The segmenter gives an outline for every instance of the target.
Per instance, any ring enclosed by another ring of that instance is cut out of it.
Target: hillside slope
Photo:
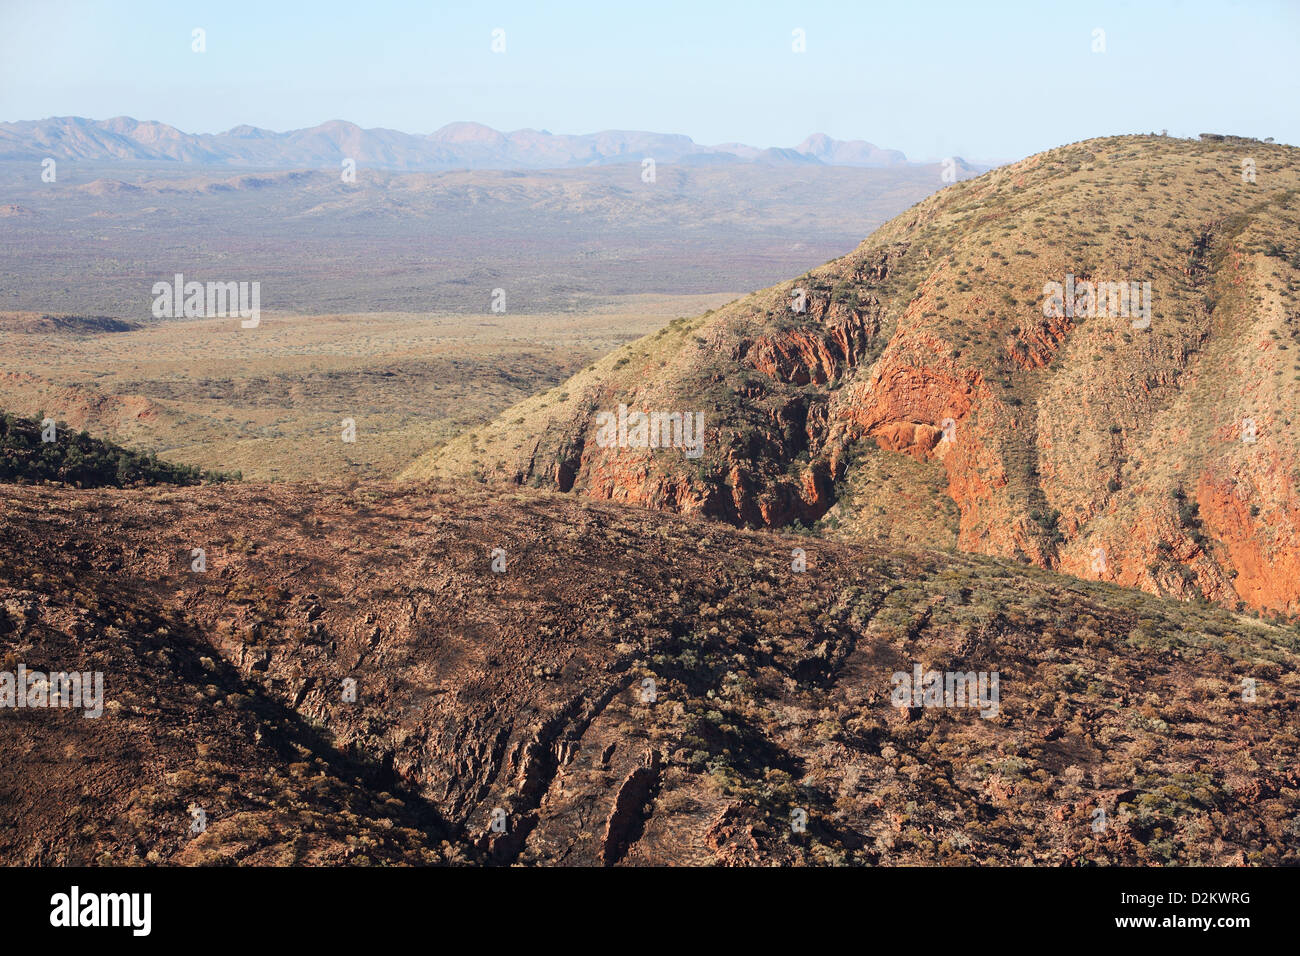
[[[0,411],[0,482],[53,482],[86,487],[168,484],[187,485],[228,480],[237,476],[159,460],[155,455],[137,452],[68,428],[65,422],[46,418],[41,421]]]
[[[556,494],[467,494],[436,486],[274,484],[115,491],[0,486],[0,669],[102,671],[103,716],[33,708],[0,712],[0,863],[907,864],[1300,863],[1297,714],[1300,638],[1295,629],[983,558],[786,537]],[[1000,674],[994,710],[893,705],[894,676],[917,668]],[[193,548],[205,549],[206,571],[193,571]]]
[[[1047,152],[949,187],[883,226],[850,255],[695,319],[678,321],[422,458],[403,475],[510,481],[762,527],[812,524],[846,538],[959,548],[1170,595],[1287,614],[1300,613],[1300,475],[1295,424],[1300,418],[1300,150],[1253,140],[1132,136],[1087,141]],[[625,403],[631,411],[702,414],[706,433],[701,456],[689,458],[680,447],[652,448],[598,442],[600,412],[615,413]],[[1149,309],[1088,311],[1084,282],[1138,284],[1150,283]],[[1051,308],[1049,283],[1079,283],[1071,308]]]

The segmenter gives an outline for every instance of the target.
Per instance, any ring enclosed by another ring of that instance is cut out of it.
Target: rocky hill
[[[1292,628],[976,556],[791,537],[552,493],[463,493],[444,486],[351,484],[105,490],[0,486],[0,671],[102,673],[99,717],[67,709],[0,709],[0,863],[686,864],[1300,863],[1296,746],[1300,635]],[[918,669],[998,674],[1000,692],[978,709],[896,701],[897,677]]]
[[[958,548],[1167,595],[1287,615],[1300,614],[1300,473],[1295,424],[1300,420],[1300,149],[1208,134],[1196,142],[1152,135],[1097,139],[1055,149],[946,188],[877,230],[850,255],[695,319],[677,321],[420,460],[405,477],[450,476],[509,481],[758,527],[810,526],[850,539]],[[646,447],[636,426],[600,441],[600,423],[627,411],[702,416],[705,434],[698,458],[666,431],[665,448]]]

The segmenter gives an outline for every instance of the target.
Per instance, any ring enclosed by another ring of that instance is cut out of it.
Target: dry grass
[[[31,415],[41,411],[98,436],[156,452],[175,462],[234,471],[254,480],[389,475],[463,428],[483,422],[524,397],[560,381],[596,357],[681,315],[731,296],[629,296],[615,308],[589,313],[463,316],[403,314],[264,316],[259,329],[243,330],[235,318],[149,325],[129,331],[84,335],[46,331],[20,333],[20,316],[0,316],[0,408]],[[356,421],[356,443],[342,442],[343,418]]]

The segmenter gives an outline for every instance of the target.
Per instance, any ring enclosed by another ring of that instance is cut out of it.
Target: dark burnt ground
[[[96,491],[0,486],[0,669],[103,670],[108,709],[97,721],[73,711],[0,709],[0,862],[114,862],[626,864],[1300,863],[1295,676],[1300,641],[1292,628],[967,555],[889,550],[759,532],[557,495],[368,484],[297,484]],[[892,673],[925,669],[1000,673],[999,711],[891,707]],[[206,810],[207,831],[191,834],[191,806]],[[791,570],[794,547],[807,550],[807,572]],[[207,571],[190,571],[194,548],[204,549]],[[504,549],[505,571],[492,571],[495,548]]]

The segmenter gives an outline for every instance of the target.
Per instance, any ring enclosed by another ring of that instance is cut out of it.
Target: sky
[[[902,150],[914,161],[960,155],[972,161],[1003,161],[1092,136],[1165,130],[1182,137],[1218,131],[1300,144],[1300,0],[1141,0],[1079,3],[1060,0],[842,0],[838,2],[678,2],[674,0],[577,2],[245,2],[0,0],[0,120],[15,121],[67,115],[163,121],[190,133],[219,132],[243,123],[283,131],[337,119],[420,134],[463,119],[505,130],[535,128],[563,134],[627,128],[686,134],[699,143],[792,146],[814,131]],[[204,30],[205,52],[193,51],[194,29]],[[504,31],[504,52],[492,51],[494,29]],[[805,51],[796,53],[796,30],[802,31]]]

